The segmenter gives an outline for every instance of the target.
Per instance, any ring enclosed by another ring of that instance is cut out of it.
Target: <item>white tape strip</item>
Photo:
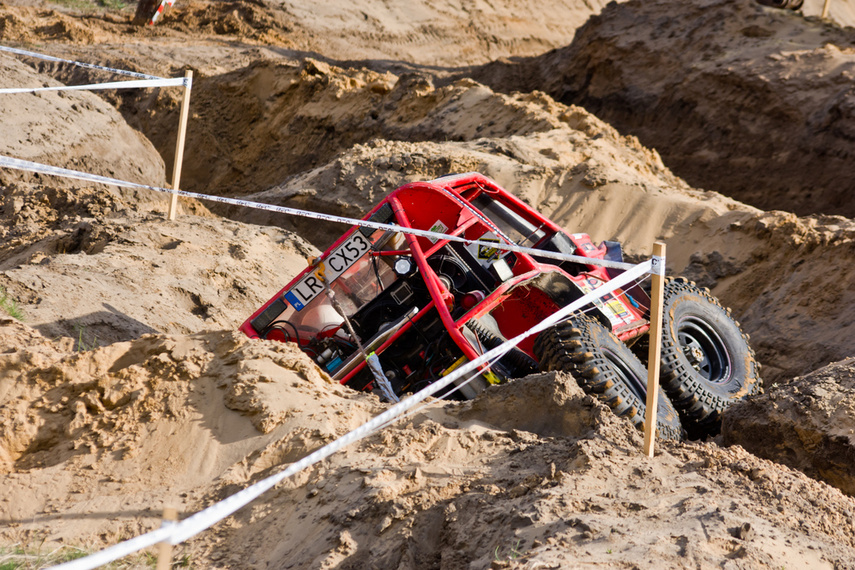
[[[32,57],[44,60],[65,63],[87,68],[110,72],[117,74],[146,79],[164,79],[157,76],[150,75],[126,70],[116,69],[78,61],[64,59],[35,52],[4,46],[0,46],[1,51]]]
[[[552,315],[537,325],[462,366],[447,376],[397,404],[351,432],[294,463],[283,471],[248,487],[184,520],[172,527],[164,527],[101,551],[88,557],[75,560],[53,567],[64,570],[90,570],[162,541],[169,540],[174,546],[207,529],[249,503],[280,482],[306,468],[319,462],[345,447],[368,436],[381,427],[402,415],[435,393],[445,388],[461,377],[476,370],[481,365],[508,352],[524,339],[553,326],[598,298],[639,278],[652,270],[649,260],[632,268]],[[170,532],[167,539],[164,532]]]
[[[433,239],[443,239],[467,244],[474,244],[509,251],[525,253],[539,257],[585,264],[589,264],[626,270],[635,266],[631,264],[552,252],[510,244],[465,239],[458,236],[382,223],[356,219],[243,200],[202,194],[180,190],[174,190],[120,180],[102,176],[22,160],[0,155],[0,167],[6,167],[122,187],[139,188],[197,199],[251,208],[331,222],[400,232]]]
[[[87,90],[126,89],[135,88],[161,87],[174,86],[181,86],[185,85],[187,78],[181,78],[138,80],[134,80],[83,85],[65,86],[67,85],[33,88],[4,88],[0,89],[0,94],[7,93],[30,93],[46,91]]]

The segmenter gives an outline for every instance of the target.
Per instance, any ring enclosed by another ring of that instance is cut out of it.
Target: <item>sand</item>
[[[836,25],[818,22],[816,1],[794,15],[743,2],[555,2],[546,6],[523,1],[417,3],[405,11],[374,1],[308,7],[290,2],[180,2],[153,28],[131,28],[132,8],[62,8],[48,2],[0,4],[0,42],[94,63],[172,76],[196,72],[181,188],[359,217],[394,187],[452,172],[481,171],[573,232],[621,241],[632,260],[649,255],[655,239],[667,242],[667,270],[710,288],[743,324],[762,365],[765,392],[729,411],[717,441],[661,443],[655,458],[642,455],[640,435],[564,375],[536,375],[489,390],[470,403],[433,402],[415,414],[276,487],[250,506],[177,548],[177,559],[199,568],[791,568],[854,568],[854,527],[851,357],[855,351],[854,222],[833,204],[847,204],[848,119],[821,102],[850,103],[842,85],[855,39],[846,1],[832,3]],[[277,471],[386,409],[376,397],[339,386],[290,345],[248,340],[235,330],[239,324],[341,233],[342,227],[182,199],[177,220],[166,220],[164,195],[105,187],[0,169],[0,286],[19,304],[23,322],[0,314],[0,470],[4,478],[0,548],[96,550],[157,527],[164,505],[189,515]],[[163,187],[171,176],[180,90],[174,89],[4,96],[0,101],[0,153]],[[749,93],[800,93],[802,113],[836,117],[818,138],[804,138],[804,119],[776,122],[775,110],[741,103],[728,90],[700,88],[714,79]],[[0,54],[3,85],[38,85],[105,80],[99,72]],[[570,98],[558,87],[584,71],[597,71],[595,87]],[[811,168],[823,173],[808,212],[795,201]],[[758,150],[801,137],[803,154],[795,158]],[[626,22],[668,16],[668,35]],[[772,57],[775,37],[799,43],[792,56]],[[626,94],[656,93],[651,105],[627,105]],[[696,117],[703,108],[703,123],[678,115],[683,101]],[[748,26],[775,33],[740,33]],[[737,138],[705,136],[711,129]],[[146,567],[143,556],[125,564]],[[815,77],[818,62],[830,71]]]

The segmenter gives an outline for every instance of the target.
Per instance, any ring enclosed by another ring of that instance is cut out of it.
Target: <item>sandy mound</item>
[[[486,61],[511,54],[540,53],[571,38],[576,29],[592,14],[597,12],[607,3],[603,0],[573,0],[556,3],[551,11],[545,12],[534,0],[503,0],[487,3],[472,3],[459,0],[420,3],[404,7],[377,0],[359,0],[342,5],[314,6],[291,0],[277,0],[266,4],[272,9],[280,10],[289,15],[289,24],[295,28],[310,31],[314,37],[308,48],[339,60],[370,59],[402,60],[419,64],[443,67]]]
[[[726,445],[740,445],[756,455],[782,463],[835,486],[850,495],[855,495],[855,404],[855,361],[848,359],[794,380],[785,386],[771,388],[766,394],[739,403],[725,412],[721,438]]]
[[[803,565],[814,568],[845,568],[855,555],[855,502],[823,484],[735,448],[721,449],[713,445],[669,445],[652,460],[639,453],[640,434],[580,390],[572,377],[549,374],[518,380],[464,404],[437,403],[286,482],[231,518],[180,547],[178,557],[201,567],[368,567],[427,568],[452,567],[558,567],[606,560],[616,565],[659,564],[712,568],[729,558],[738,567]],[[100,546],[155,527],[162,504],[177,504],[183,512],[193,512],[321,446],[382,410],[376,399],[335,385],[301,354],[288,345],[251,341],[226,331],[186,336],[153,335],[87,352],[72,352],[70,344],[48,341],[26,326],[5,320],[0,323],[0,340],[7,348],[0,357],[0,401],[6,410],[0,432],[7,483],[1,493],[9,521],[0,532],[4,540],[26,545],[44,540]]]
[[[822,216],[798,218],[791,214],[773,213],[722,229],[730,235],[710,255],[696,255],[686,273],[715,287],[716,293],[728,301],[752,338],[752,344],[764,366],[763,375],[767,381],[785,382],[796,375],[805,374],[829,363],[844,359],[855,353],[855,346],[851,343],[855,316],[850,312],[855,305],[855,291],[844,285],[854,279],[851,260],[855,238],[855,223],[844,218]]]
[[[705,189],[717,180],[779,191],[769,181],[793,179],[774,204],[779,209],[812,167],[823,185],[845,172],[850,32],[793,14],[725,0],[612,4],[586,26],[573,45],[516,66],[507,61],[484,69],[493,87],[454,74],[499,55],[523,56],[570,43],[577,21],[600,9],[600,2],[413,3],[405,13],[375,0],[311,8],[285,1],[180,2],[156,28],[130,28],[130,11],[95,10],[84,16],[72,9],[15,0],[0,6],[0,34],[5,42],[34,42],[57,55],[170,76],[197,71],[182,187],[358,217],[399,184],[452,172],[480,170],[566,227],[602,239],[618,238],[631,258],[647,255],[654,239],[668,242],[668,268],[712,288],[751,334],[770,392],[747,403],[758,427],[797,468],[848,489],[851,360],[778,388],[771,385],[854,354],[855,297],[844,285],[855,279],[854,221],[837,216],[767,213],[714,192],[694,189],[666,168],[696,164]],[[293,346],[244,339],[234,329],[303,266],[306,258],[343,230],[265,214],[184,203],[175,223],[140,202],[164,198],[102,189],[0,172],[0,284],[21,306],[28,324],[0,318],[0,459],[3,544],[106,546],[156,527],[163,505],[177,505],[184,516],[208,506],[333,440],[385,409],[376,398],[337,386]],[[563,375],[535,375],[490,390],[470,403],[437,402],[282,484],[236,515],[180,547],[177,559],[204,568],[556,568],[594,565],[627,568],[854,568],[855,500],[827,484],[733,446],[665,443],[651,460],[640,453],[640,435]],[[177,119],[177,89],[85,95],[23,95],[23,113],[4,97],[2,152],[148,183],[163,183],[161,153],[170,169]],[[44,62],[31,68],[0,55],[0,72],[8,81],[85,83],[95,73]],[[667,159],[564,97],[572,91],[621,127],[638,118],[639,135],[663,137]],[[780,154],[792,140],[800,152]],[[828,204],[818,185],[812,199]]]
[[[733,560],[733,567],[801,565],[820,568],[845,567],[852,555],[852,499],[806,477],[754,457],[737,448],[723,451],[713,445],[670,447],[651,460],[638,453],[639,434],[580,391],[572,378],[547,375],[516,381],[466,404],[434,406],[408,423],[395,426],[315,468],[297,482],[288,483],[188,547],[194,559],[211,560],[214,567],[227,567],[240,562],[250,567],[429,568],[569,567],[606,561],[615,565],[719,567],[723,559]],[[799,493],[817,494],[816,506],[804,500]],[[800,538],[802,524],[809,526],[810,540]]]
[[[290,345],[252,342],[238,333],[222,331],[189,336],[148,335],[137,340],[84,352],[73,352],[70,342],[53,343],[26,326],[4,319],[0,324],[0,340],[5,348],[0,358],[0,401],[5,410],[0,430],[0,466],[8,483],[2,494],[7,521],[2,536],[11,541],[38,537],[79,542],[95,535],[110,543],[125,533],[136,534],[148,528],[161,503],[184,504],[214,480],[243,484],[251,474],[297,459],[364,422],[378,411],[377,400],[333,384],[307,357]],[[78,524],[66,525],[65,518],[79,519]]]
[[[408,181],[430,179],[452,172],[483,171],[545,210],[555,210],[559,218],[571,208],[561,203],[577,190],[588,195],[593,188],[614,180],[643,189],[668,187],[692,193],[688,186],[665,169],[656,153],[642,147],[635,139],[622,137],[612,128],[580,108],[564,106],[539,93],[505,96],[467,79],[439,89],[425,77],[381,75],[365,70],[344,70],[308,60],[300,70],[284,66],[255,66],[248,71],[255,78],[263,71],[269,78],[263,106],[242,114],[226,113],[235,120],[217,122],[238,133],[244,126],[249,134],[231,142],[220,160],[222,176],[215,185],[223,190],[265,187],[278,180],[274,188],[250,195],[253,200],[361,217],[385,193]],[[248,108],[255,80],[237,82],[228,106]],[[282,223],[281,216],[229,208],[229,216],[258,223]],[[225,140],[225,133],[200,124],[197,131],[210,139]],[[309,233],[304,235],[318,245],[329,241],[320,237]],[[251,140],[273,140],[273,146],[251,144]],[[207,171],[203,176],[218,178],[218,172]],[[268,159],[272,156],[287,156],[288,160]],[[256,163],[270,165],[269,169],[255,167]],[[284,178],[294,170],[302,173]]]
[[[92,93],[83,91],[5,94],[0,97],[0,121],[3,125],[0,135],[0,154],[26,160],[162,187],[165,183],[163,161],[148,139],[129,127],[117,110]],[[37,73],[9,54],[0,52],[0,82],[5,87],[33,87],[52,86],[60,84],[45,75]],[[8,184],[16,180],[40,180],[39,176],[2,169],[0,173],[0,184]],[[133,199],[136,204],[144,204],[154,199],[150,193],[124,190],[112,190]],[[55,186],[68,186],[71,181],[51,182]]]
[[[19,183],[4,190],[2,217],[0,255],[0,285],[20,304],[28,323],[49,337],[64,336],[74,338],[79,348],[90,348],[119,341],[130,340],[150,332],[187,333],[214,328],[235,328],[305,265],[305,258],[317,251],[295,235],[272,228],[262,228],[204,217],[182,216],[170,223],[162,213],[138,214],[103,191],[86,188],[56,189]]]
[[[280,184],[289,177],[325,164],[343,152],[377,138],[396,141],[465,141],[505,139],[562,129],[560,145],[577,153],[563,160],[582,162],[588,137],[609,136],[608,142],[630,148],[615,158],[619,162],[629,162],[629,167],[677,185],[683,184],[664,169],[657,155],[635,143],[626,142],[602,122],[580,109],[559,104],[539,93],[507,96],[466,79],[444,87],[436,87],[428,75],[380,73],[364,68],[343,69],[312,59],[291,63],[262,59],[236,71],[195,80],[191,107],[193,126],[189,129],[182,188],[218,194],[242,194],[261,191]],[[163,96],[140,102],[132,118],[166,156],[171,155],[177,114],[173,101]],[[409,173],[409,164],[392,165],[390,169]],[[543,149],[543,154],[558,160],[562,153]],[[496,153],[512,154],[513,150],[505,150],[492,144]]]
[[[10,0],[7,5],[38,5],[40,9],[16,9],[5,15],[0,9],[0,33],[13,41],[31,41],[42,34],[53,32],[64,40],[79,44],[99,43],[118,44],[129,38],[153,41],[237,40],[246,44],[284,48],[295,51],[319,53],[338,61],[369,60],[395,60],[439,69],[483,62],[509,55],[534,55],[569,42],[578,27],[606,4],[606,0],[572,0],[559,2],[546,11],[534,0],[503,0],[487,3],[473,3],[457,0],[418,3],[402,7],[378,0],[361,0],[340,4],[307,5],[293,0],[258,0],[251,2],[192,0],[181,2],[165,12],[154,29],[130,27],[133,11],[103,13],[103,3],[90,0],[92,15],[84,25],[63,13],[67,12],[53,2]]]
[[[853,159],[851,140],[855,131],[855,97],[849,87],[855,67],[855,30],[740,0],[706,0],[687,3],[673,0],[637,1],[611,5],[582,28],[571,45],[536,58],[509,64],[493,64],[473,76],[501,91],[541,89],[563,102],[581,105],[624,132],[636,135],[643,143],[660,151],[665,163],[693,186],[715,190],[764,209],[782,209],[800,214],[819,213],[855,216],[855,207],[848,198],[853,189],[849,166]]]

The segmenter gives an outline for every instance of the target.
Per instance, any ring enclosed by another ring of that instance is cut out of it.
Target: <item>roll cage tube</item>
[[[433,272],[417,239],[413,234],[405,233],[404,236],[408,243],[419,270],[426,277],[425,282],[436,309],[444,326],[454,342],[461,350],[468,360],[474,360],[479,356],[459,330],[450,313],[446,298],[443,294]],[[397,197],[397,193],[389,196],[388,201],[391,205],[396,218],[399,224],[408,229],[413,229],[405,214],[405,209]]]
[[[467,203],[474,201],[480,194],[486,194],[536,226],[554,232],[564,231],[561,227],[532,208],[527,204],[509,192],[503,191],[494,185],[484,175],[473,174],[471,179],[461,184],[453,186],[445,186],[446,189],[458,194],[463,201]],[[474,184],[475,188],[469,188],[461,192],[456,191],[456,188],[470,184]]]

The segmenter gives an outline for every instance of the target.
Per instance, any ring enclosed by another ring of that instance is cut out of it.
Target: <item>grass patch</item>
[[[4,287],[0,286],[0,308],[11,317],[19,321],[24,321],[24,314],[17,302],[10,297],[9,297]],[[1,566],[0,570],[4,570]]]
[[[91,11],[95,9],[96,5],[92,2],[88,0],[49,0],[54,4],[67,8],[84,11]]]
[[[91,340],[87,339],[86,329],[86,325],[78,323],[74,323],[73,326],[78,335],[77,344],[76,348],[77,352],[84,352],[98,348],[100,346],[97,338],[94,334],[90,335]]]
[[[64,563],[87,556],[89,552],[74,547],[62,546],[51,551],[44,549],[42,544],[34,548],[26,548],[18,544],[0,548],[0,570],[33,570]]]
[[[67,8],[86,12],[90,12],[98,10],[123,11],[127,10],[136,5],[136,1],[130,0],[49,0],[54,4]]]
[[[502,552],[506,549],[500,549],[501,545],[496,546],[494,553],[494,560],[498,562],[508,562],[516,560],[521,557],[525,556],[525,553],[519,550],[522,540],[518,539],[513,547],[510,547],[507,552]]]
[[[109,9],[116,10],[124,10],[133,4],[134,6],[137,2],[130,2],[122,0],[99,0],[99,4],[104,7]]]
[[[0,546],[0,570],[39,570],[88,556],[100,549],[87,549],[65,545],[52,549],[46,548],[43,542],[31,547],[20,544],[14,544],[6,546]],[[146,568],[155,568],[157,563],[157,556],[150,552],[145,551],[132,554],[99,568],[109,570],[128,570]],[[171,568],[185,568],[192,567],[189,555],[173,558]]]

